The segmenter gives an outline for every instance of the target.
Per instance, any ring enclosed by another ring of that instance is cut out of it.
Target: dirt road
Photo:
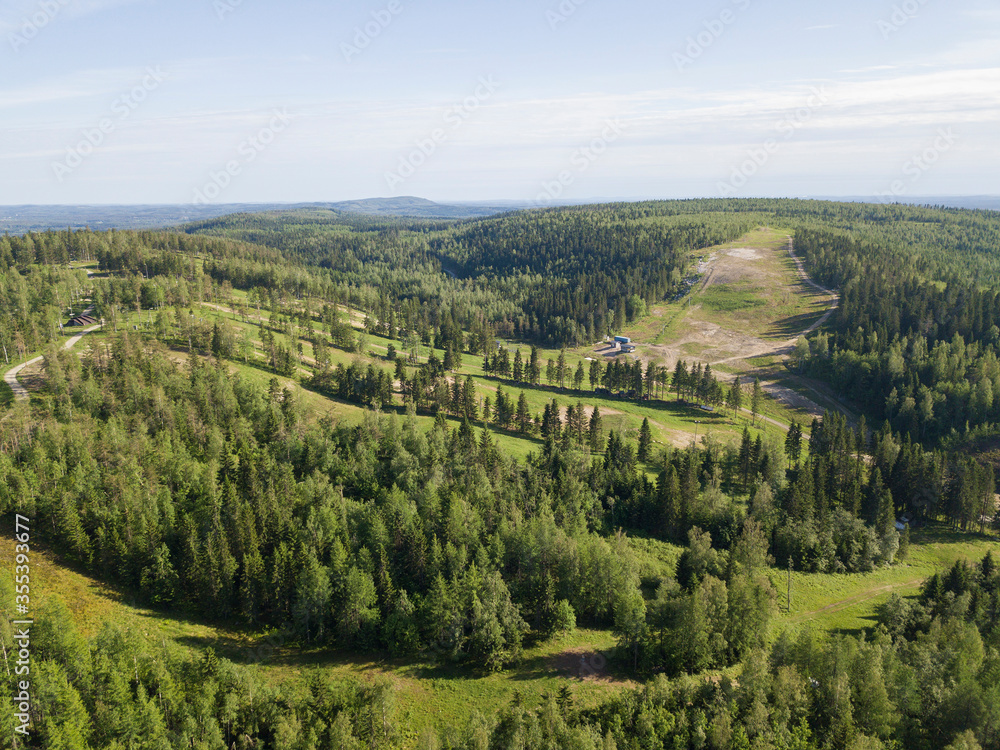
[[[17,379],[17,375],[25,368],[41,361],[44,357],[40,355],[34,358],[12,368],[5,373],[4,380],[9,386],[13,392],[16,400],[25,400],[30,398],[30,394],[20,383]],[[64,349],[69,349],[82,339],[84,335],[102,327],[98,324],[85,329],[79,334],[72,337],[65,342],[63,346]]]
[[[839,307],[839,294],[815,282],[809,277],[803,262],[796,254],[792,237],[787,235],[767,247],[745,247],[716,252],[702,261],[697,269],[703,277],[690,294],[685,310],[681,309],[684,324],[670,343],[644,345],[642,355],[646,359],[670,365],[678,359],[695,359],[713,366],[716,377],[725,382],[731,381],[737,373],[723,373],[717,366],[757,359],[771,359],[772,364],[764,368],[736,368],[744,381],[758,376],[768,396],[785,405],[819,417],[826,411],[840,411],[853,421],[857,419],[825,385],[775,366],[777,359],[786,360],[790,358],[799,339],[810,334],[828,322]],[[741,325],[738,317],[728,323],[704,318],[699,313],[699,295],[716,285],[734,284],[751,284],[786,304],[793,295],[806,295],[811,298],[809,308],[817,317],[807,326],[808,316],[799,324],[804,327],[790,336],[784,332],[777,338],[765,338],[766,334],[752,333]],[[758,263],[766,258],[782,259],[784,250],[792,263],[763,267]],[[787,430],[787,425],[766,417],[766,422]]]
[[[713,366],[746,359],[752,357],[758,357],[778,355],[786,356],[792,352],[799,338],[806,336],[813,332],[826,323],[839,306],[839,294],[816,283],[810,278],[805,270],[802,260],[795,255],[793,241],[789,236],[788,241],[788,253],[795,265],[799,276],[802,281],[821,292],[830,296],[830,304],[826,312],[806,329],[785,340],[776,342],[770,347],[756,350],[751,355],[743,354],[710,362]]]

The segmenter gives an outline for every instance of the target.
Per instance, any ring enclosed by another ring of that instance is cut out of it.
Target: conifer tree
[[[742,406],[743,395],[742,390],[742,386],[738,374],[734,379],[727,394],[726,405],[733,410],[734,419],[737,416]]]
[[[599,407],[595,405],[589,421],[588,435],[589,437],[589,445],[592,452],[601,452],[604,448],[604,438],[601,417]]]
[[[797,421],[793,419],[786,435],[785,444],[785,451],[788,457],[798,465],[801,455],[801,445],[802,431],[801,426]]]
[[[760,413],[763,401],[763,393],[759,379],[755,377],[754,379],[751,398],[751,407],[752,423],[755,423],[757,415]]]
[[[683,360],[678,359],[675,368],[672,380],[673,387],[677,395],[677,399],[680,400],[687,385],[688,376],[687,367]]]
[[[589,382],[593,390],[601,383],[601,372],[602,368],[599,359],[592,359],[589,366]]]
[[[652,440],[651,431],[648,418],[644,418],[639,432],[637,458],[641,461],[648,461]]]

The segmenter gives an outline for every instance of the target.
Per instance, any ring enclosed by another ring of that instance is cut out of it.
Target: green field
[[[793,629],[808,625],[827,632],[853,632],[872,626],[877,605],[883,602],[893,593],[903,596],[914,596],[922,582],[933,574],[949,567],[958,559],[979,560],[989,551],[1000,554],[1000,543],[995,536],[984,537],[952,531],[941,525],[911,531],[911,545],[906,561],[865,574],[817,574],[793,572],[791,576],[792,604],[789,612],[787,598],[788,573],[775,568],[770,571],[771,580],[778,592],[781,611],[775,627],[786,626]]]
[[[304,690],[308,676],[318,668],[330,678],[347,677],[365,681],[386,675],[395,686],[399,717],[411,744],[425,726],[463,725],[477,710],[486,714],[520,694],[528,705],[536,705],[543,696],[569,686],[576,706],[595,706],[615,691],[637,685],[614,665],[615,636],[609,631],[582,628],[542,643],[528,644],[519,664],[501,673],[486,675],[430,658],[394,659],[386,655],[304,648],[264,633],[230,628],[134,605],[132,593],[118,590],[64,566],[50,553],[35,551],[32,558],[33,601],[42,607],[54,597],[66,602],[83,634],[92,638],[107,620],[131,627],[151,643],[171,642],[182,648],[198,651],[211,647],[220,655],[260,670],[269,682],[297,691]],[[984,538],[935,528],[914,531],[908,559],[903,563],[862,575],[792,573],[792,612],[786,612],[787,572],[775,568],[770,571],[781,609],[771,632],[810,626],[821,633],[853,632],[873,625],[875,608],[893,592],[910,597],[926,577],[961,558],[978,560],[990,549],[1000,552],[996,537]],[[631,538],[630,545],[637,557],[647,596],[654,594],[659,577],[671,574],[682,548],[653,539]],[[12,540],[0,539],[0,557],[6,565],[13,558]]]
[[[754,308],[764,306],[768,303],[761,295],[763,288],[743,283],[735,284],[720,284],[711,286],[700,294],[700,302],[703,307],[710,311],[730,313],[736,311],[746,312]]]

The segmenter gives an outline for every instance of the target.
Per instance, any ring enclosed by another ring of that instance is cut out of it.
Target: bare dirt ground
[[[665,428],[664,426],[654,420],[650,420],[651,424],[659,428],[662,435],[665,435],[671,446],[678,448],[686,448],[691,445],[695,437],[694,433],[676,429]]]
[[[763,268],[761,263],[755,262],[765,260],[769,250],[754,248],[736,248],[715,253],[706,260],[710,266],[710,275],[706,280],[704,287],[720,284],[730,284],[743,281],[760,283],[764,284],[768,283],[781,282],[781,277],[770,270]]]
[[[624,413],[617,410],[601,407],[601,417],[622,415]],[[593,415],[594,407],[589,405],[584,405],[584,411],[587,419],[589,420]]]
[[[759,263],[771,249],[738,248],[713,254],[702,264],[707,266],[707,273],[698,291],[703,291],[714,285],[751,282],[787,298],[799,283],[803,283],[830,297],[829,307],[824,314],[810,325],[788,337],[763,338],[701,319],[699,305],[692,306],[684,322],[685,329],[681,336],[669,344],[654,344],[641,347],[644,359],[665,360],[671,367],[679,358],[700,360],[715,365],[758,357],[789,354],[798,338],[815,330],[827,321],[839,304],[839,295],[816,284],[809,279],[800,260],[795,256],[792,241],[789,237],[787,251],[796,265],[799,277],[796,284],[792,284],[772,267],[766,269]],[[690,351],[695,349],[700,349],[696,357]]]
[[[702,281],[691,294],[690,308],[684,312],[679,334],[668,344],[641,344],[637,352],[642,360],[660,363],[672,369],[679,358],[689,362],[698,361],[716,366],[735,364],[746,360],[765,357],[789,358],[799,337],[807,335],[826,323],[839,305],[839,294],[817,284],[808,277],[802,262],[794,253],[793,240],[789,237],[785,247],[740,247],[716,251],[699,263],[698,271],[704,274]],[[725,326],[706,319],[697,298],[712,286],[737,283],[761,290],[786,305],[794,301],[791,295],[811,295],[817,297],[816,304],[826,301],[826,310],[816,318],[800,329],[765,338],[734,326]],[[839,409],[850,418],[855,417],[825,387],[789,372],[781,364],[765,368],[750,368],[739,374],[744,378],[760,377],[763,389],[775,400],[818,417],[831,408]],[[797,278],[789,278],[787,260],[783,264],[776,262],[786,254],[793,262]],[[797,389],[811,391],[812,397],[775,381],[779,377],[785,381],[794,381]],[[715,370],[716,377],[729,382],[734,375]],[[611,351],[597,349],[603,356],[615,356]]]
[[[608,670],[608,661],[606,656],[600,652],[596,652],[584,647],[576,647],[567,649],[548,658],[546,668],[547,673],[554,674],[565,677],[574,677],[584,681],[606,683],[624,687],[638,687],[639,683],[633,680],[623,679]]]
[[[655,344],[642,347],[643,359],[664,360],[672,365],[679,359],[690,361],[694,359],[710,362],[714,364],[766,355],[773,352],[775,347],[773,343],[741,332],[724,328],[718,324],[689,317],[685,322],[685,331],[680,338],[669,344]],[[692,350],[699,350],[697,356],[692,356]],[[691,309],[696,314],[698,307]]]

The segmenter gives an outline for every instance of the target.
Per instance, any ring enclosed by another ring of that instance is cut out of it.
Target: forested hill
[[[945,748],[1000,748],[1000,607],[994,470],[965,449],[967,437],[996,437],[1000,306],[991,270],[997,252],[996,214],[947,210],[752,200],[643,203],[528,211],[460,222],[336,215],[315,211],[225,217],[175,232],[52,232],[0,238],[0,345],[9,368],[28,366],[20,394],[5,386],[0,422],[0,518],[29,517],[33,546],[155,608],[136,631],[110,623],[87,641],[58,604],[39,610],[32,641],[35,746],[53,747],[479,748]],[[702,255],[735,251],[760,226],[774,227],[767,262],[804,287],[784,248],[787,231],[817,279],[840,290],[841,308],[796,348],[792,367],[826,380],[867,408],[855,422],[836,412],[813,420],[766,400],[751,373],[709,363],[642,359],[594,343],[630,329],[669,333],[669,316],[684,308]],[[236,659],[248,660],[241,644],[279,634],[281,660],[248,668],[218,658],[201,637],[174,637],[191,621],[226,628]],[[578,678],[553,664],[603,649],[617,675],[646,685]],[[816,618],[879,595],[885,599],[848,624]],[[67,317],[85,313],[103,321],[79,339]],[[16,658],[6,615],[0,621],[7,668]],[[0,580],[0,606],[9,614],[15,597],[9,576]],[[469,695],[477,709],[458,723],[448,711]],[[393,691],[409,690],[407,709],[393,713]],[[58,585],[54,577],[32,581],[32,596]],[[490,692],[515,669],[510,692]],[[0,681],[0,701],[11,702],[11,681]]]
[[[237,213],[258,213],[283,210],[319,210],[336,213],[455,219],[493,215],[519,207],[516,203],[493,205],[481,203],[443,204],[415,197],[398,197],[355,200],[327,203],[186,204],[142,205],[36,205],[0,206],[0,232],[20,233],[63,229],[67,228],[103,230],[142,230],[173,227],[181,223],[202,221]]]
[[[279,247],[290,259],[331,271],[331,278],[358,287],[376,289],[407,310],[429,303],[450,313],[467,331],[490,324],[498,335],[536,340],[543,343],[576,345],[603,337],[606,331],[644,313],[648,305],[677,293],[689,250],[736,238],[753,226],[753,219],[723,217],[680,221],[674,216],[647,223],[615,211],[517,212],[494,219],[450,225],[394,219],[356,218],[348,221],[301,213],[233,217],[193,226],[190,230]]]
[[[156,295],[153,275],[170,276],[169,284],[200,283],[192,258],[214,283],[251,293],[258,302],[282,294],[314,296],[351,305],[372,317],[375,331],[408,331],[446,347],[470,350],[462,331],[479,347],[499,336],[553,346],[574,346],[598,340],[644,316],[652,306],[681,295],[695,259],[703,248],[734,240],[760,224],[787,227],[815,280],[840,290],[842,299],[831,330],[817,331],[799,352],[798,366],[860,400],[872,419],[888,418],[914,440],[933,441],[1000,422],[1000,373],[996,364],[1000,342],[1000,214],[985,211],[760,199],[656,202],[547,209],[458,222],[351,215],[320,209],[229,216],[188,226],[186,233],[59,232],[0,238],[0,265],[17,269],[19,278],[7,277],[1,342],[10,349],[36,350],[56,326],[55,299],[30,303],[40,277],[23,275],[35,261],[49,266],[49,273],[66,274],[54,267],[72,257],[99,259],[104,268],[120,276],[111,285],[123,286],[123,275],[136,274],[138,290],[114,292],[137,303]],[[60,293],[66,300],[76,293],[67,279]]]
[[[485,219],[451,223],[365,217],[349,219],[302,212],[234,216],[190,227],[189,231],[240,239],[277,248],[287,260],[319,271],[344,288],[346,297],[383,319],[391,307],[402,326],[424,330],[448,317],[456,328],[560,346],[597,340],[642,316],[653,305],[678,295],[695,253],[706,247],[735,239],[757,225],[787,226],[816,281],[841,290],[842,302],[834,320],[833,336],[819,330],[798,359],[803,371],[825,379],[860,402],[875,419],[888,418],[915,440],[939,440],[959,431],[1000,423],[1000,296],[1000,213],[980,210],[766,199],[676,201],[588,206],[517,212]],[[258,283],[240,272],[241,262],[227,259],[207,266],[213,277],[243,287]]]

